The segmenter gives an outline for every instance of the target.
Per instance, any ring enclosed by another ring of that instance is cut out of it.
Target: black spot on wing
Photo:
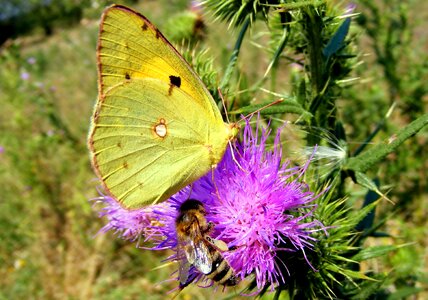
[[[168,95],[171,96],[174,87],[178,87],[178,89],[181,85],[181,78],[178,76],[171,75],[169,76],[170,82],[170,86],[168,91]]]
[[[146,23],[144,23],[141,27],[142,30],[145,31],[149,28],[148,27]]]
[[[169,76],[170,82],[171,84],[177,86],[175,87],[180,87],[181,85],[181,78],[179,76],[175,76],[171,75]]]
[[[125,73],[125,79],[128,80],[131,78],[130,74],[129,73]]]

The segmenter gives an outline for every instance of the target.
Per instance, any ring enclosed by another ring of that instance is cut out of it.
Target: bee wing
[[[194,245],[193,245],[191,253],[193,261],[194,262],[191,262],[198,270],[204,274],[208,274],[211,273],[212,267],[212,257],[209,249],[206,243],[204,238],[201,237],[195,241],[193,241]]]
[[[190,228],[188,236],[181,236],[179,237],[177,249],[178,249],[179,256],[184,257],[188,264],[193,265],[197,269],[204,274],[209,274],[212,269],[212,258],[209,247],[202,234],[197,221]],[[188,276],[188,271],[190,266],[186,266],[180,259],[180,277],[187,280]]]
[[[186,243],[188,243],[187,239],[182,239],[178,238],[177,251],[177,259],[179,263],[179,280],[181,285],[185,286],[188,284],[187,281],[189,277],[189,270],[191,265],[189,262],[187,252],[185,251],[186,245]]]

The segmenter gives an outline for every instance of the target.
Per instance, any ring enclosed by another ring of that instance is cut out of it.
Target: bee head
[[[191,210],[196,210],[205,215],[206,213],[205,209],[202,203],[198,200],[192,199],[188,199],[182,203],[179,209],[180,213],[184,213]]]

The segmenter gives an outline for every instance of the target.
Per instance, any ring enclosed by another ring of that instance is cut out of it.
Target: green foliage
[[[337,11],[338,7],[331,7],[328,3],[296,2],[293,7],[283,3],[264,3],[263,8],[260,1],[206,1],[218,19],[225,20],[236,26],[240,32],[222,81],[224,87],[231,86],[238,64],[238,58],[243,55],[241,47],[250,24],[255,29],[258,17],[269,24],[271,39],[269,52],[273,57],[263,77],[256,84],[256,88],[262,88],[270,80],[271,94],[280,96],[284,101],[261,111],[262,116],[274,116],[275,120],[284,120],[285,116],[298,115],[295,124],[306,128],[306,145],[331,143],[318,134],[319,128],[337,142],[335,146],[344,149],[351,148],[346,141],[351,137],[366,133],[368,122],[352,123],[341,115],[349,108],[341,109],[343,95],[351,95],[344,87],[356,93],[352,96],[359,97],[364,94],[359,91],[353,74],[361,63],[361,54],[355,50],[358,41],[350,14],[342,16]],[[288,267],[283,273],[287,274],[284,286],[277,287],[278,291],[287,291],[290,298],[345,298],[362,299],[390,293],[381,288],[386,284],[398,284],[404,275],[381,273],[364,274],[359,267],[365,261],[384,257],[399,250],[400,245],[395,244],[382,246],[364,247],[365,241],[372,236],[387,237],[387,233],[378,232],[379,228],[385,225],[385,219],[376,220],[375,209],[381,201],[366,202],[360,210],[354,210],[350,204],[341,199],[349,193],[346,178],[350,178],[364,188],[374,191],[374,195],[382,195],[382,191],[371,178],[370,169],[383,163],[387,157],[427,125],[427,116],[419,109],[413,119],[418,118],[401,130],[385,132],[391,137],[388,143],[382,142],[363,152],[365,145],[373,142],[381,127],[385,128],[394,105],[379,124],[379,128],[359,140],[365,142],[355,151],[333,159],[340,159],[329,172],[327,177],[321,177],[313,182],[313,186],[322,186],[324,182],[331,185],[329,195],[318,204],[318,219],[329,228],[327,237],[320,236],[315,251],[306,255],[317,271],[313,274],[302,256],[289,255],[278,259]],[[369,36],[376,38],[375,48],[379,65],[385,69],[385,79],[395,93],[408,94],[414,88],[420,92],[417,97],[428,94],[418,84],[424,85],[422,80],[406,85],[398,74],[401,61],[399,47],[410,49],[410,39],[403,35],[408,15],[405,5],[400,5],[399,21],[402,26],[390,26],[385,28],[389,16],[380,17],[380,9],[372,2],[363,2],[377,18],[373,22],[379,27],[370,28]],[[292,97],[280,91],[284,82],[279,69],[288,62],[300,66],[292,76]],[[230,113],[243,114],[258,110],[270,101],[261,101],[240,107]],[[353,113],[373,110],[373,103],[370,99],[379,95],[367,93],[365,99]],[[427,74],[425,65],[413,65],[419,75]],[[384,28],[389,31],[382,49],[379,44]],[[351,135],[347,134],[348,125],[355,130]],[[406,99],[413,101],[420,101],[409,95]],[[384,23],[376,23],[377,19],[384,19]],[[420,290],[410,288],[409,293]],[[356,19],[361,20],[366,16],[362,15]],[[273,122],[272,127],[282,123]],[[348,107],[354,107],[356,103],[351,103]],[[260,48],[266,48],[261,43]],[[229,91],[232,95],[237,92]]]
[[[202,17],[197,11],[193,11],[187,10],[169,19],[165,25],[164,24],[165,29],[163,32],[170,42],[177,43],[177,44],[185,42],[190,45],[194,46],[199,41],[203,39],[206,33],[205,31],[206,27]]]
[[[279,1],[260,0],[252,1],[229,0],[225,1],[206,0],[204,3],[220,20],[229,22],[234,25],[238,26],[241,25],[248,19],[251,23],[254,22],[258,14],[262,15],[264,19],[267,19],[267,15],[270,9],[270,5],[274,5],[279,3]]]
[[[69,0],[32,0],[28,1],[24,0],[13,0],[0,3],[2,10],[0,14],[0,45],[9,38],[15,38],[18,36],[32,32],[35,28],[39,28],[43,29],[44,33],[48,35],[52,34],[54,28],[60,24],[65,25],[70,25],[79,22],[82,17],[84,8],[90,5],[90,0],[81,0],[77,1]]]

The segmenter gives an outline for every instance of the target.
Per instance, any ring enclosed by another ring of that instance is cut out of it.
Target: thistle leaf
[[[363,261],[374,258],[379,257],[388,253],[392,251],[394,251],[401,247],[402,246],[388,245],[382,245],[380,246],[376,246],[370,247],[363,249],[357,254],[352,257],[352,260],[360,262]]]
[[[343,46],[344,41],[348,33],[350,26],[351,22],[351,18],[347,18],[340,26],[338,29],[329,41],[325,48],[323,50],[323,54],[327,61],[332,55],[333,55],[337,53]]]
[[[259,113],[263,115],[278,114],[291,113],[301,115],[308,119],[312,115],[307,111],[298,103],[294,101],[285,100],[279,103],[269,107],[264,108]],[[248,114],[260,109],[272,103],[270,102],[266,102],[259,104],[254,104],[246,106],[230,112],[230,114]]]
[[[414,121],[398,132],[394,138],[394,140],[387,144],[379,144],[355,157],[350,158],[345,166],[346,169],[352,170],[356,172],[364,172],[385,158],[389,154],[393,152],[399,146],[405,141],[419,132],[422,128],[428,124],[428,113],[420,117]],[[364,181],[364,176],[361,176],[362,181]]]

